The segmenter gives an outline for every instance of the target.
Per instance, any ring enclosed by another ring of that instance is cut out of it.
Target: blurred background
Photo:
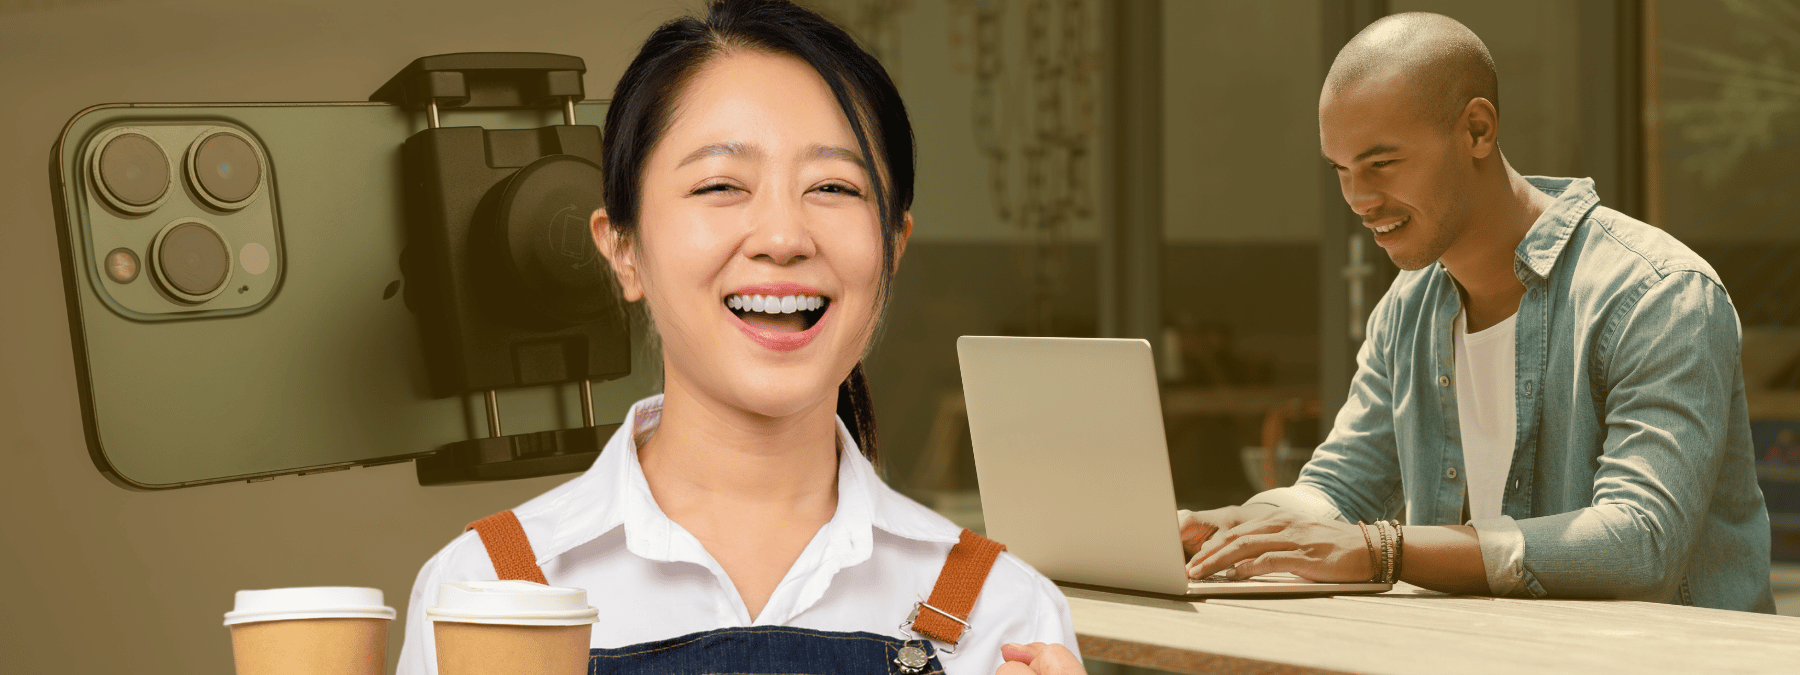
[[[1800,6],[1795,0],[1341,0],[813,0],[886,62],[907,100],[918,140],[917,227],[901,269],[884,333],[869,362],[889,483],[959,522],[979,529],[981,518],[954,348],[957,335],[1113,336],[1149,339],[1156,349],[1177,499],[1184,508],[1219,507],[1291,479],[1343,399],[1363,319],[1396,271],[1356,223],[1317,149],[1316,100],[1329,60],[1351,35],[1385,12],[1434,11],[1462,20],[1490,46],[1503,90],[1501,149],[1521,174],[1593,177],[1604,203],[1670,231],[1708,259],[1726,281],[1744,328],[1743,363],[1765,495],[1773,518],[1778,606],[1800,615],[1800,242]],[[516,505],[567,477],[424,489],[406,464],[152,493],[127,492],[103,480],[85,455],[43,153],[72,114],[98,102],[360,101],[415,56],[456,51],[551,51],[584,57],[590,97],[604,97],[652,27],[702,4],[693,0],[600,0],[531,2],[291,0],[0,0],[0,200],[10,212],[0,232],[0,578],[7,581],[0,666],[8,672],[226,672],[231,666],[227,631],[218,625],[235,589],[301,585],[376,585],[402,611],[419,564],[471,520]]]

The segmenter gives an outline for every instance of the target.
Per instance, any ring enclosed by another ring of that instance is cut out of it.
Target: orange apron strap
[[[958,544],[952,547],[928,600],[915,608],[911,625],[913,630],[928,638],[954,647],[968,628],[967,621],[993,564],[1006,546],[965,529]]]
[[[535,560],[535,556],[527,537],[515,514],[510,510],[505,510],[469,524],[464,530],[474,529],[481,539],[500,580],[525,580],[547,585],[547,580]]]

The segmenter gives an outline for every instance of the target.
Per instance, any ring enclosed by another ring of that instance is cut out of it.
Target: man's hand
[[[1203,578],[1228,569],[1227,577],[1241,579],[1272,572],[1287,572],[1315,582],[1362,582],[1375,577],[1369,554],[1369,543],[1359,526],[1334,520],[1319,520],[1296,512],[1272,509],[1204,538],[1187,565],[1189,578]],[[1209,512],[1196,512],[1196,532],[1208,522],[1198,517]],[[1185,549],[1188,530],[1184,519],[1183,536]]]
[[[1178,510],[1178,526],[1183,545],[1184,556],[1191,558],[1214,534],[1232,529],[1249,520],[1262,517],[1274,511],[1275,507],[1265,504],[1240,505],[1202,511]]]
[[[1086,675],[1086,671],[1078,659],[1064,645],[1036,642],[1028,645],[1006,644],[1002,646],[1003,663],[995,675]]]

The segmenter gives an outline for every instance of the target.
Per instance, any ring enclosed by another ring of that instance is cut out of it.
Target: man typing
[[[1591,179],[1522,177],[1499,152],[1500,100],[1492,58],[1476,35],[1447,16],[1413,13],[1386,17],[1361,32],[1338,54],[1323,88],[1319,105],[1321,150],[1372,238],[1403,271],[1373,311],[1347,402],[1295,485],[1259,494],[1243,505],[1179,514],[1192,578],[1285,572],[1320,581],[1400,580],[1447,592],[1524,597],[1604,597],[1773,613],[1769,581],[1770,521],[1756,480],[1739,353],[1739,324],[1731,300],[1710,265],[1662,231],[1601,205]]]

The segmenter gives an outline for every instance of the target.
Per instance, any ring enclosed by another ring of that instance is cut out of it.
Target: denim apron
[[[590,651],[588,674],[639,673],[650,675],[702,675],[719,672],[746,675],[786,674],[934,675],[944,672],[933,641],[946,645],[945,653],[950,653],[969,626],[967,620],[988,573],[1004,546],[965,529],[948,556],[928,599],[917,604],[899,628],[918,637],[907,640],[866,632],[836,632],[780,626],[754,626],[717,629],[617,648],[595,648]],[[479,533],[500,580],[518,579],[547,584],[524,532],[512,511],[503,511],[468,525]]]

